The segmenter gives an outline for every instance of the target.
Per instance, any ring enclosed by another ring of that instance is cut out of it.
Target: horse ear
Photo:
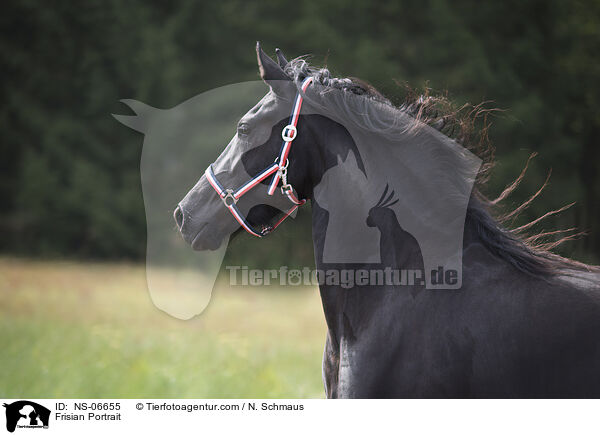
[[[131,116],[129,115],[123,115],[111,114],[115,119],[130,128],[142,133],[145,133],[149,123],[154,114],[160,110],[152,107],[142,102],[130,99],[119,100],[128,106],[136,115]]]
[[[276,48],[276,53],[279,65],[282,69],[285,69],[286,65],[287,67],[288,62],[283,53],[279,48]]]
[[[260,74],[262,79],[266,82],[282,80],[291,81],[290,77],[286,75],[281,67],[274,61],[261,49],[260,42],[257,42],[256,49],[259,68]]]

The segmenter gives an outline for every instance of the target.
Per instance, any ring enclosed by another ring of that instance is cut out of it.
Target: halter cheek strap
[[[279,154],[275,162],[236,190],[224,188],[217,180],[211,165],[205,170],[205,176],[239,224],[249,233],[257,237],[262,237],[275,229],[300,206],[306,203],[305,199],[298,199],[287,179],[287,170],[289,163],[288,157],[293,140],[297,138],[297,124],[303,100],[302,95],[313,81],[312,76],[304,80],[301,87],[303,93],[297,93],[289,124],[283,128],[282,133],[283,143]],[[242,196],[271,175],[273,178],[268,189],[268,195],[273,195],[280,180],[282,181],[281,192],[286,195],[293,205],[278,222],[271,226],[265,226],[259,231],[255,230],[247,221],[242,214],[236,204]]]
[[[288,157],[293,140],[297,137],[297,124],[303,101],[302,93],[297,93],[293,109],[290,118],[289,124],[282,129],[282,137],[283,141],[279,155],[277,160],[279,163],[278,171],[274,176],[268,191],[269,196],[273,194],[281,177],[283,183],[283,187],[290,186],[287,182],[287,175]],[[312,82],[312,76],[303,81],[301,88],[303,94],[308,87]]]

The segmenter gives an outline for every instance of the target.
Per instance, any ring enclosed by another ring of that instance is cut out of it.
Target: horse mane
[[[531,228],[540,222],[571,207],[574,203],[549,212],[526,224],[511,228],[515,218],[528,208],[548,184],[550,174],[540,189],[533,195],[513,210],[505,211],[502,204],[517,188],[523,180],[529,164],[536,153],[531,154],[520,175],[502,191],[498,197],[492,200],[482,193],[495,163],[494,150],[488,135],[490,125],[489,118],[500,110],[488,107],[486,102],[476,105],[466,104],[458,107],[444,94],[432,94],[430,88],[421,93],[405,85],[405,100],[400,105],[395,105],[370,84],[354,77],[342,78],[333,77],[329,69],[311,67],[304,56],[291,60],[285,67],[284,72],[298,84],[306,77],[312,77],[315,82],[326,88],[336,89],[347,95],[360,96],[406,114],[412,119],[408,131],[413,133],[426,125],[432,127],[478,156],[482,161],[467,211],[467,217],[482,242],[490,252],[528,275],[545,279],[555,276],[575,275],[579,272],[600,272],[600,268],[560,256],[552,251],[558,246],[583,235],[574,228],[544,232],[530,232]],[[553,236],[558,238],[549,241]]]

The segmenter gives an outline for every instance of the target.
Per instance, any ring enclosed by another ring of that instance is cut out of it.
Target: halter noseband
[[[302,95],[313,81],[312,77],[308,77],[302,83],[302,92],[297,93],[289,124],[282,129],[282,134],[283,143],[279,154],[274,163],[236,190],[224,188],[216,178],[211,165],[204,171],[207,179],[239,224],[249,233],[259,238],[265,236],[276,228],[300,206],[306,203],[305,199],[299,200],[294,193],[294,189],[288,182],[287,177],[288,157],[293,140],[297,138],[297,124],[303,100]],[[252,228],[240,211],[236,204],[242,196],[271,175],[273,178],[267,191],[268,195],[273,195],[281,178],[282,183],[281,192],[286,195],[293,205],[278,222],[271,226],[264,227],[259,231]]]

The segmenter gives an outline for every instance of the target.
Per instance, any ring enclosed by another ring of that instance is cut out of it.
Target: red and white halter
[[[220,184],[216,178],[211,165],[206,169],[205,174],[210,183],[239,224],[249,233],[257,237],[262,237],[275,229],[300,206],[306,203],[305,199],[299,200],[294,193],[294,189],[288,182],[287,177],[288,157],[293,140],[297,137],[297,124],[303,100],[302,95],[313,81],[312,76],[302,82],[302,93],[297,93],[289,124],[283,128],[282,133],[283,142],[279,155],[274,163],[237,189],[225,188]],[[268,194],[273,195],[281,178],[282,183],[281,192],[286,195],[293,205],[278,222],[271,226],[264,228],[260,231],[254,230],[242,214],[236,204],[242,196],[271,175],[273,178],[268,189]]]

